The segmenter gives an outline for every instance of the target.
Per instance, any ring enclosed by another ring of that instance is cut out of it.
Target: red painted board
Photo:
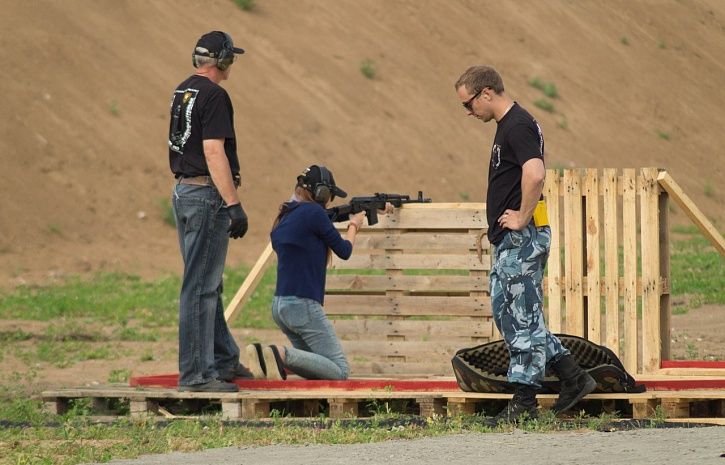
[[[686,361],[680,360],[661,360],[661,368],[695,368],[718,369],[725,369],[725,361],[696,361],[690,360]]]
[[[411,380],[389,379],[349,379],[344,381],[291,379],[283,381],[274,380],[238,379],[234,382],[243,390],[301,390],[330,389],[349,390],[390,389],[397,392],[402,391],[455,391],[460,389],[454,380],[427,380],[423,379]],[[698,379],[646,380],[637,380],[638,383],[643,384],[650,390],[690,390],[713,389],[725,389],[725,376],[721,379]],[[178,374],[163,374],[159,375],[132,377],[130,381],[130,387],[154,387],[177,388]]]

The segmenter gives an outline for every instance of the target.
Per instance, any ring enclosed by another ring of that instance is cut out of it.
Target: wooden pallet
[[[344,390],[340,389],[243,391],[236,393],[207,393],[179,392],[173,389],[140,389],[121,386],[54,390],[42,392],[46,412],[53,414],[61,414],[66,412],[72,399],[91,398],[94,409],[103,414],[109,413],[105,407],[108,399],[128,399],[131,416],[152,415],[174,416],[163,407],[164,403],[183,400],[212,402],[221,404],[221,416],[226,419],[268,418],[276,403],[286,403],[284,408],[286,412],[298,417],[314,417],[320,414],[320,406],[326,403],[329,407],[329,418],[360,417],[369,416],[371,411],[382,408],[393,410],[407,409],[404,413],[415,413],[425,417],[440,415],[471,414],[482,411],[486,404],[501,403],[511,398],[511,394],[470,393],[459,391],[394,391],[382,389]],[[591,394],[584,399],[588,404],[595,403],[598,411],[612,412],[618,410],[636,419],[644,419],[660,415],[657,411],[658,406],[665,417],[673,419],[705,418],[725,419],[725,390],[692,390],[688,391],[651,391],[643,393]],[[537,397],[541,408],[550,408],[556,400],[556,394],[542,394]],[[630,407],[625,410],[622,405]]]

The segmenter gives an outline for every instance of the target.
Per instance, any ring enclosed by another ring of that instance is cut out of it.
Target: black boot
[[[538,389],[529,385],[515,383],[515,391],[511,400],[505,408],[494,417],[486,420],[485,425],[493,427],[501,423],[516,423],[529,419],[533,419],[537,418],[537,405],[536,396]]]
[[[555,404],[552,409],[556,414],[570,409],[576,405],[583,397],[590,393],[596,388],[597,384],[595,380],[577,364],[573,356],[567,355],[562,357],[557,361],[552,364],[552,368],[560,380],[561,384],[561,388],[559,396]]]

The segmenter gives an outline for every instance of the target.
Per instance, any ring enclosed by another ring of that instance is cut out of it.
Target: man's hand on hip
[[[227,211],[231,221],[230,225],[227,230],[230,238],[235,239],[243,237],[246,233],[248,229],[248,218],[241,205],[242,204],[235,204],[227,207]]]
[[[522,230],[528,225],[532,218],[523,218],[521,212],[516,210],[507,209],[498,219],[498,223],[504,228],[512,230]]]

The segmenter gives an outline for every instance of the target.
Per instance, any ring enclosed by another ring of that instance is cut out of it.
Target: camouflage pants
[[[569,353],[557,337],[546,328],[543,313],[543,273],[549,253],[551,238],[551,232],[548,226],[537,228],[532,223],[522,231],[508,231],[500,242],[495,246],[494,261],[490,275],[490,288],[495,324],[502,335],[509,351],[510,359],[507,381],[540,387],[540,381],[545,373],[546,362]]]

